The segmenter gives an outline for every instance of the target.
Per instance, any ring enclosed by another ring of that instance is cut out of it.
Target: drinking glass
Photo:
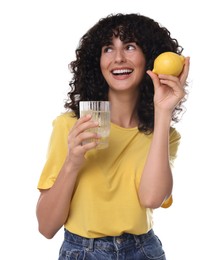
[[[94,132],[100,135],[102,137],[98,140],[98,144],[96,148],[99,149],[103,149],[107,148],[109,144],[110,124],[110,102],[108,101],[80,101],[79,104],[80,117],[89,114],[92,116],[91,120],[96,121],[99,123],[98,127],[88,129],[87,131]],[[95,141],[97,141],[97,140],[92,139],[88,139],[83,142],[83,144],[84,144]]]

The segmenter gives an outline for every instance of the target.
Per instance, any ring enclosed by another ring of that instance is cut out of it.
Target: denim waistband
[[[82,246],[88,250],[92,250],[96,248],[107,250],[111,250],[116,248],[118,250],[127,247],[134,245],[132,244],[138,245],[139,243],[139,245],[145,242],[154,236],[154,232],[152,229],[148,232],[145,234],[139,235],[135,235],[127,233],[125,233],[119,236],[109,236],[98,238],[86,238],[72,233],[65,229],[65,241],[68,241],[69,243],[76,244]]]

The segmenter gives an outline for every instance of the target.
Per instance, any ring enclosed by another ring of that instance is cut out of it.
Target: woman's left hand
[[[186,56],[183,70],[179,76],[178,77],[169,75],[165,75],[161,74],[158,75],[149,70],[150,71],[146,71],[151,78],[153,82],[154,86],[154,103],[155,109],[159,109],[163,111],[164,110],[171,113],[177,105],[183,98],[185,96],[185,92],[184,88],[186,84],[186,80],[188,76],[189,70],[189,63],[190,58]]]

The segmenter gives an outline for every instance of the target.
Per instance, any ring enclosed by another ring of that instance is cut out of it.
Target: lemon
[[[154,64],[153,72],[157,74],[164,74],[176,76],[179,76],[183,68],[184,64],[184,60],[185,60],[184,56],[177,54],[173,52],[166,52],[162,53],[155,59]]]

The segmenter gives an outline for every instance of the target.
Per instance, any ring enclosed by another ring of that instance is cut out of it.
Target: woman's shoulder
[[[60,114],[53,120],[53,125],[61,125],[59,124],[63,125],[63,124],[68,126],[71,127],[72,127],[77,120],[77,118],[74,112],[64,112]]]
[[[77,118],[74,112],[72,111],[66,111],[68,112],[63,112],[59,114],[56,118],[56,119],[60,120],[64,120],[62,119],[67,120],[72,120],[77,119]]]

